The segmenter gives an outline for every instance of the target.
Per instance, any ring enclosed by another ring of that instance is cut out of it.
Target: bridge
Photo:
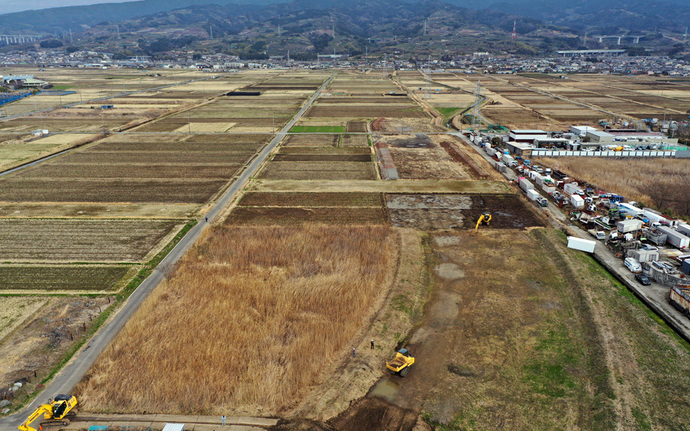
[[[15,44],[20,44],[30,42],[34,42],[40,38],[40,36],[32,35],[18,35],[0,34],[0,42],[4,41],[6,45]]]
[[[617,45],[621,45],[622,40],[627,38],[632,40],[634,44],[639,44],[640,38],[644,37],[645,36],[627,35],[602,35],[598,36],[590,36],[598,40],[599,43],[602,43],[604,39],[617,39]]]

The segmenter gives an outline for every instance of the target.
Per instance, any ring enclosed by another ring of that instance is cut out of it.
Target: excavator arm
[[[479,218],[477,222],[475,227],[475,231],[477,231],[480,225],[484,224],[488,225],[491,221],[493,216],[489,213],[483,213]]]
[[[43,414],[45,419],[49,419],[52,418],[52,404],[44,404],[39,407],[17,428],[21,431],[37,431],[36,428],[29,426]]]

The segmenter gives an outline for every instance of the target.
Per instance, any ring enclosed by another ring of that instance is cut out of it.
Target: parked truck
[[[535,188],[534,187],[534,186],[530,181],[523,177],[520,177],[518,182],[520,187],[526,194],[528,190]]]

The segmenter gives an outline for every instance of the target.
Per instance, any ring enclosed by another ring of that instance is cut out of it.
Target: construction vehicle
[[[34,428],[30,425],[42,415],[44,420],[39,426],[41,430],[46,427],[51,426],[67,426],[70,422],[67,416],[74,416],[76,412],[75,408],[77,404],[77,400],[75,396],[61,394],[56,396],[54,400],[50,400],[49,402],[38,407],[18,428],[21,431],[38,431]]]
[[[480,225],[489,225],[492,219],[492,215],[489,213],[483,213],[479,218],[476,225],[475,230],[476,231],[477,231]]]
[[[390,361],[386,361],[386,366],[391,373],[400,375],[401,377],[405,377],[409,372],[411,366],[415,363],[415,359],[407,349],[401,348],[396,354],[394,358]]]

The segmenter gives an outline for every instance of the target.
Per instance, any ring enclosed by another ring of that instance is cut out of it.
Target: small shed
[[[644,250],[640,249],[638,250],[630,250],[628,253],[628,257],[632,257],[639,262],[651,262],[659,260],[659,252],[654,250]]]

